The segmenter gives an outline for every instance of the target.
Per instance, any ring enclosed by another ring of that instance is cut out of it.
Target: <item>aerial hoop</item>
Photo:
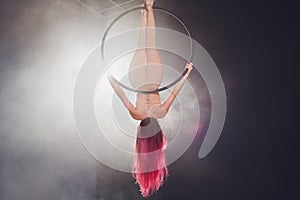
[[[185,69],[181,75],[174,81],[167,85],[151,91],[134,89],[123,84],[113,77],[114,80],[122,87],[128,90],[133,92],[144,93],[154,93],[163,91],[171,87],[181,80],[189,70],[186,67]],[[102,38],[101,47],[101,56],[102,60],[105,60],[104,51],[104,47],[106,38],[108,34],[108,33],[114,24],[121,18],[130,13],[134,11],[143,9],[147,9],[145,6],[143,7],[138,6],[130,9],[122,13],[112,21],[106,30]],[[176,15],[169,11],[163,8],[153,6],[153,10],[156,10],[164,12],[175,18],[184,28],[189,38],[190,42],[190,55],[189,60],[186,61],[190,63],[193,59],[193,45],[192,38],[190,32],[186,26]]]

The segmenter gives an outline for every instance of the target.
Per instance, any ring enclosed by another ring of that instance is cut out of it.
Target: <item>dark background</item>
[[[299,157],[296,150],[297,141],[295,136],[299,132],[296,127],[297,95],[299,96],[299,90],[296,85],[299,74],[296,60],[299,50],[295,49],[299,45],[298,32],[298,16],[297,6],[291,2],[285,3],[281,1],[182,1],[162,2],[162,5],[171,7],[188,22],[193,34],[193,38],[203,45],[213,58],[223,76],[228,95],[228,110],[225,125],[220,140],[208,157],[192,163],[199,166],[207,159],[213,159],[218,170],[218,175],[208,180],[204,177],[193,178],[187,181],[182,177],[177,177],[175,172],[172,178],[178,180],[170,183],[164,188],[169,198],[188,199],[297,199],[300,195],[296,188],[299,175]],[[188,167],[187,161],[183,157],[179,162],[186,166],[187,173],[193,173]],[[177,163],[172,167],[176,168]]]
[[[197,139],[186,153],[169,167],[171,174],[170,178],[159,192],[148,199],[201,199],[205,200],[220,199],[296,199],[300,197],[298,186],[299,172],[298,137],[297,118],[299,89],[297,85],[299,74],[297,58],[299,57],[298,6],[290,1],[263,1],[253,0],[233,1],[157,0],[157,6],[166,7],[181,17],[191,30],[193,38],[203,46],[213,59],[219,69],[224,81],[228,97],[228,111],[223,131],[217,144],[208,156],[200,160],[197,155],[201,143]],[[41,102],[32,97],[44,89],[49,93],[49,89],[35,83],[26,85],[35,73],[34,78],[43,77],[42,81],[47,81],[46,76],[58,80],[72,77],[63,77],[63,71],[74,75],[77,71],[73,69],[51,68],[58,73],[48,73],[49,68],[62,62],[60,52],[66,42],[78,44],[69,53],[78,55],[83,59],[87,52],[79,48],[80,39],[90,33],[81,47],[91,48],[103,30],[91,25],[99,23],[96,18],[91,22],[92,15],[74,1],[49,1],[12,0],[1,2],[0,15],[1,103],[0,164],[0,199],[90,199],[102,196],[105,199],[142,199],[138,193],[138,189],[131,178],[130,174],[120,173],[99,165],[96,173],[97,162],[89,161],[90,168],[85,168],[85,163],[77,163],[76,156],[81,157],[87,156],[76,139],[73,143],[60,140],[61,134],[68,132],[73,135],[72,115],[65,116],[69,123],[62,124],[58,121],[48,121],[56,117],[61,108],[68,106],[56,98],[51,99],[51,110],[43,110],[46,100]],[[74,40],[46,37],[42,34],[62,29],[55,34],[70,32]],[[28,132],[38,136],[43,130],[52,135],[45,141],[42,136],[29,137]],[[43,60],[53,54],[57,55],[57,61],[50,60],[32,64],[35,59]],[[37,117],[42,116],[47,123],[33,120],[27,121],[33,115]],[[38,114],[28,108],[28,104],[33,108],[38,108]],[[56,89],[60,89],[64,83],[58,81]],[[22,70],[29,70],[31,74],[24,75]],[[69,148],[76,145],[77,152]],[[51,10],[63,14],[51,14]],[[57,146],[63,147],[58,152]],[[62,94],[72,93],[68,90]],[[52,92],[53,96],[61,94]],[[47,117],[41,114],[47,112]],[[95,180],[98,172],[98,181]],[[75,63],[65,62],[70,65]]]

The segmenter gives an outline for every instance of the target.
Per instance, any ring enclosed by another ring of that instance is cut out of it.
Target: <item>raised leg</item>
[[[163,77],[163,71],[159,54],[156,48],[155,36],[156,32],[155,27],[155,22],[154,15],[152,7],[153,3],[153,0],[146,0],[145,4],[147,5],[147,10],[142,13],[140,25],[139,35],[138,48],[135,53],[131,62],[129,70],[129,79],[131,84],[135,89],[146,90],[153,90],[157,89],[160,85]]]
[[[147,25],[147,13],[145,10],[141,15],[140,23],[139,28],[139,37],[137,49],[135,52],[130,65],[129,70],[129,79],[131,84],[134,89],[140,89],[144,84],[146,76],[145,66],[146,64],[146,53],[145,49],[146,37],[146,31],[145,29]]]
[[[159,53],[156,48],[156,43],[155,38],[156,34],[155,23],[154,13],[152,8],[153,2],[153,0],[148,0],[146,1],[147,7],[147,13],[148,13],[147,17],[146,38],[146,43],[147,49],[146,47],[147,63],[147,81],[149,82],[148,87],[148,88],[152,90],[156,89],[160,86],[163,76],[163,71],[161,63],[161,59]]]

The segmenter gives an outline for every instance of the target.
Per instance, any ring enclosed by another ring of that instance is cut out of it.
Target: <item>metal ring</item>
[[[188,70],[186,67],[185,69],[181,75],[174,81],[167,85],[151,91],[139,90],[134,89],[123,84],[113,77],[116,82],[121,86],[126,89],[134,92],[143,93],[153,93],[160,92],[167,89],[171,87],[181,80],[184,77]],[[101,47],[101,56],[103,60],[105,60],[104,53],[104,46],[106,38],[108,34],[108,33],[114,24],[121,18],[131,12],[137,10],[144,9],[146,10],[147,8],[145,6],[143,7],[138,6],[130,9],[122,13],[112,21],[106,30],[102,38]],[[181,24],[185,29],[189,37],[191,50],[190,51],[190,58],[189,62],[191,62],[193,59],[193,45],[192,38],[190,32],[184,23],[175,15],[171,12],[163,8],[162,8],[154,6],[153,7],[154,10],[158,10],[166,13],[170,15],[176,19],[177,21],[181,23]]]

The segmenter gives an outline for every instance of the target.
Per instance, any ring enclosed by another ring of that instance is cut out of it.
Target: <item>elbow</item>
[[[138,114],[136,114],[132,112],[129,111],[129,112],[131,116],[134,120],[143,120],[142,116]]]

